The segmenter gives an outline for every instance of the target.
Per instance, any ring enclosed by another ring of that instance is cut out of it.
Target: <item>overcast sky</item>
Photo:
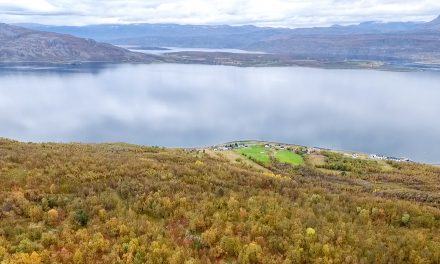
[[[0,0],[0,21],[8,23],[25,22],[64,25],[77,25],[111,23],[138,23],[142,22],[155,23],[206,24],[228,24],[235,25],[252,24],[262,26],[298,27],[309,26],[320,26],[336,24],[351,24],[366,21],[426,21],[431,20],[440,15],[440,0]]]

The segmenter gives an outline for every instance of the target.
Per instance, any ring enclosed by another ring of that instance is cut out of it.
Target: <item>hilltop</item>
[[[91,39],[86,39],[75,37],[70,35],[33,30],[5,24],[0,24],[0,63],[67,63],[90,62],[137,62],[148,63],[156,61],[156,57],[140,53],[136,53],[108,44],[97,42]]]
[[[327,150],[289,145],[267,146],[257,142],[242,142],[240,148],[174,149],[118,144],[84,144],[24,143],[0,139],[0,263],[278,263],[436,263],[440,261],[440,168],[421,164],[368,159]]]

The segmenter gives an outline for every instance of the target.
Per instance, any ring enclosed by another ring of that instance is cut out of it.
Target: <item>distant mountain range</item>
[[[270,28],[251,26],[207,26],[164,24],[99,25],[81,26],[52,26],[36,24],[23,24],[13,26],[0,23],[0,62],[6,62],[98,62],[136,62],[143,63],[157,61],[184,63],[222,64],[244,66],[278,65],[329,65],[333,68],[346,63],[350,68],[359,61],[373,62],[380,67],[385,64],[402,65],[414,65],[428,67],[440,65],[440,17],[427,23],[413,22],[395,22],[391,23],[365,22],[358,25],[292,29],[284,28]],[[236,49],[267,52],[267,55],[243,55],[195,53],[165,54],[161,57],[133,52],[112,45],[128,45],[146,47],[172,47],[195,48]]]
[[[155,61],[156,57],[144,54],[131,52],[125,49],[114,46],[110,44],[100,43],[94,40],[75,37],[70,35],[49,32],[45,32],[4,24],[0,24],[0,63],[64,63],[87,62],[137,62],[142,63]]]
[[[357,26],[342,27],[336,26],[325,28],[295,30],[284,36],[278,38],[265,40],[250,44],[248,48],[252,50],[262,50],[274,53],[286,53],[291,55],[306,56],[316,59],[319,58],[324,58],[372,60],[380,60],[384,61],[395,60],[429,63],[440,63],[440,17],[433,21],[426,23],[363,23]]]
[[[264,28],[252,26],[205,26],[162,24],[99,25],[78,27],[66,26],[51,26],[35,24],[25,24],[24,26],[34,29],[61,33],[65,33],[119,45],[127,45],[198,48],[219,48],[240,49],[265,52],[314,59],[381,60],[396,60],[417,61],[437,63],[440,61],[440,17],[432,21],[424,23],[416,22],[394,22],[390,23],[372,22],[366,22],[358,25],[292,29],[282,28]]]

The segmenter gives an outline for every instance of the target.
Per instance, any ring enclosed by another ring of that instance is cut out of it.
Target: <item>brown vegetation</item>
[[[306,165],[295,168],[282,168],[272,165],[268,168],[278,168],[273,173],[263,172],[243,162],[235,162],[200,151],[173,150],[118,144],[84,145],[80,144],[34,144],[0,140],[0,263],[277,263],[440,263],[440,169],[426,165],[389,163],[393,169],[383,170],[376,162],[357,160],[326,153],[325,168],[335,173],[327,174],[306,161]]]

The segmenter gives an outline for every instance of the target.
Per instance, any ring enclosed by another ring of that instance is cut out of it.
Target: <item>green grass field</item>
[[[299,155],[293,152],[289,151],[285,150],[287,151],[280,151],[275,154],[275,157],[278,161],[296,166],[304,164],[304,162],[303,158]]]
[[[255,145],[247,148],[239,149],[237,152],[257,162],[267,165],[270,163],[270,159],[268,151],[264,146],[259,145]]]

